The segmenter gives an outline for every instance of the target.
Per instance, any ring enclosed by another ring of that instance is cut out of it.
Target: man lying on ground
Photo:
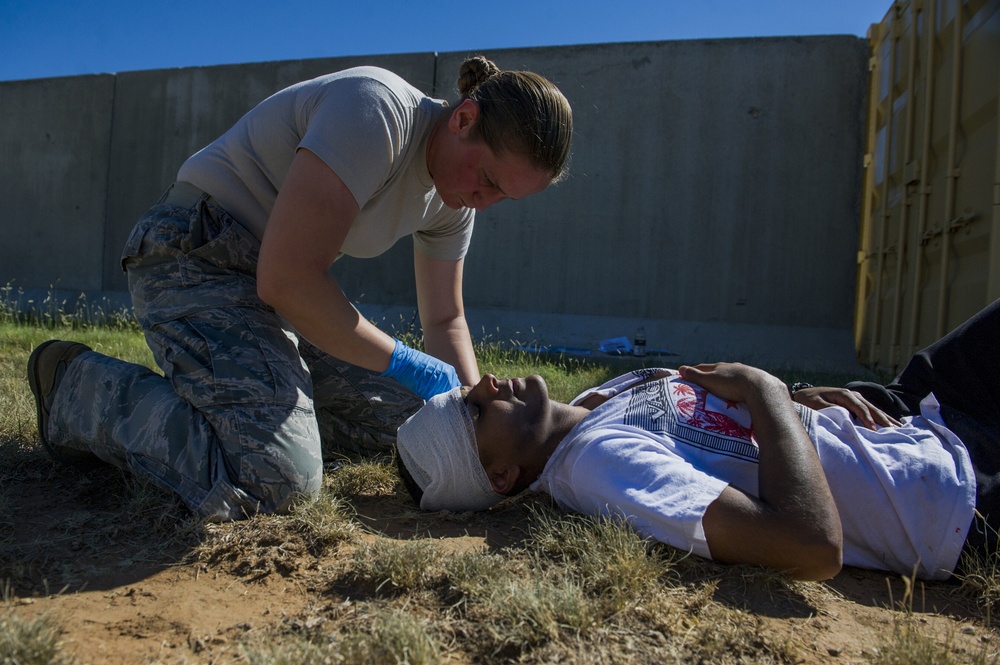
[[[918,352],[891,385],[851,384],[857,391],[813,387],[795,392],[795,399],[819,410],[793,403],[786,386],[765,371],[738,364],[641,370],[621,376],[564,404],[549,399],[544,381],[538,376],[501,381],[487,374],[474,388],[461,387],[432,399],[398,430],[399,467],[408,488],[423,510],[482,510],[527,488],[550,494],[564,510],[624,519],[642,535],[717,561],[770,566],[802,579],[830,578],[845,564],[944,580],[954,572],[964,548],[995,552],[1000,436],[1000,304],[998,300],[934,345]]]

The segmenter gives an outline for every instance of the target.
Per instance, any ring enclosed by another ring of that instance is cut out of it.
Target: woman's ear
[[[467,130],[474,125],[478,119],[480,111],[478,103],[471,99],[465,98],[458,106],[454,108],[449,118],[448,125],[450,130],[456,133],[460,133]]]
[[[508,465],[502,468],[491,470],[487,470],[487,474],[491,483],[493,489],[496,493],[506,495],[512,490],[521,472],[520,466],[516,465]]]

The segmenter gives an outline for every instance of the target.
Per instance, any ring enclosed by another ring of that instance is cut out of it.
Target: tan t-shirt
[[[437,194],[426,164],[426,140],[435,121],[449,110],[446,103],[426,96],[394,73],[375,67],[357,67],[295,84],[260,102],[221,137],[189,158],[180,168],[177,179],[191,183],[212,195],[227,211],[261,239],[275,198],[297,149],[303,146],[317,155],[342,179],[359,204],[360,212],[341,248],[341,254],[362,258],[380,255],[402,237],[413,234],[416,250],[433,259],[459,259],[467,252],[473,228],[474,209],[449,210]]]

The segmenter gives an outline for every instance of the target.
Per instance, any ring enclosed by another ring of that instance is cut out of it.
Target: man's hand
[[[766,385],[783,386],[784,384],[777,378],[760,369],[738,363],[713,363],[694,366],[682,366],[678,368],[681,378],[704,388],[716,396],[726,400],[746,403],[752,395],[760,391],[761,387]]]
[[[874,430],[880,427],[902,425],[899,421],[893,418],[867,400],[859,393],[844,388],[822,387],[813,387],[797,390],[792,397],[794,401],[815,410],[822,409],[831,406],[839,406],[848,410],[864,427]]]

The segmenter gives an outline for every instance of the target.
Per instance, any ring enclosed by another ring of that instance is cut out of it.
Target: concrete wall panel
[[[247,111],[268,96],[289,85],[327,73],[359,65],[378,65],[398,73],[411,83],[429,94],[433,92],[434,54],[402,55],[331,58],[225,66],[146,71],[119,74],[114,106],[115,128],[112,139],[107,226],[104,235],[104,290],[126,290],[125,279],[117,263],[121,250],[135,221],[165,190],[186,158],[222,134]]]
[[[524,202],[506,202],[480,215],[469,261],[467,298],[471,306],[672,320],[838,327],[850,320],[860,194],[866,51],[863,41],[850,37],[646,43],[491,52],[500,67],[535,69],[557,82],[574,106],[575,136],[571,179]],[[442,54],[439,72],[454,70],[460,55]],[[593,288],[595,280],[613,280],[613,288]]]
[[[0,286],[47,289],[51,287],[77,292],[100,290],[104,216],[115,76],[101,75],[10,82],[0,85],[0,179],[5,185],[0,201]]]

